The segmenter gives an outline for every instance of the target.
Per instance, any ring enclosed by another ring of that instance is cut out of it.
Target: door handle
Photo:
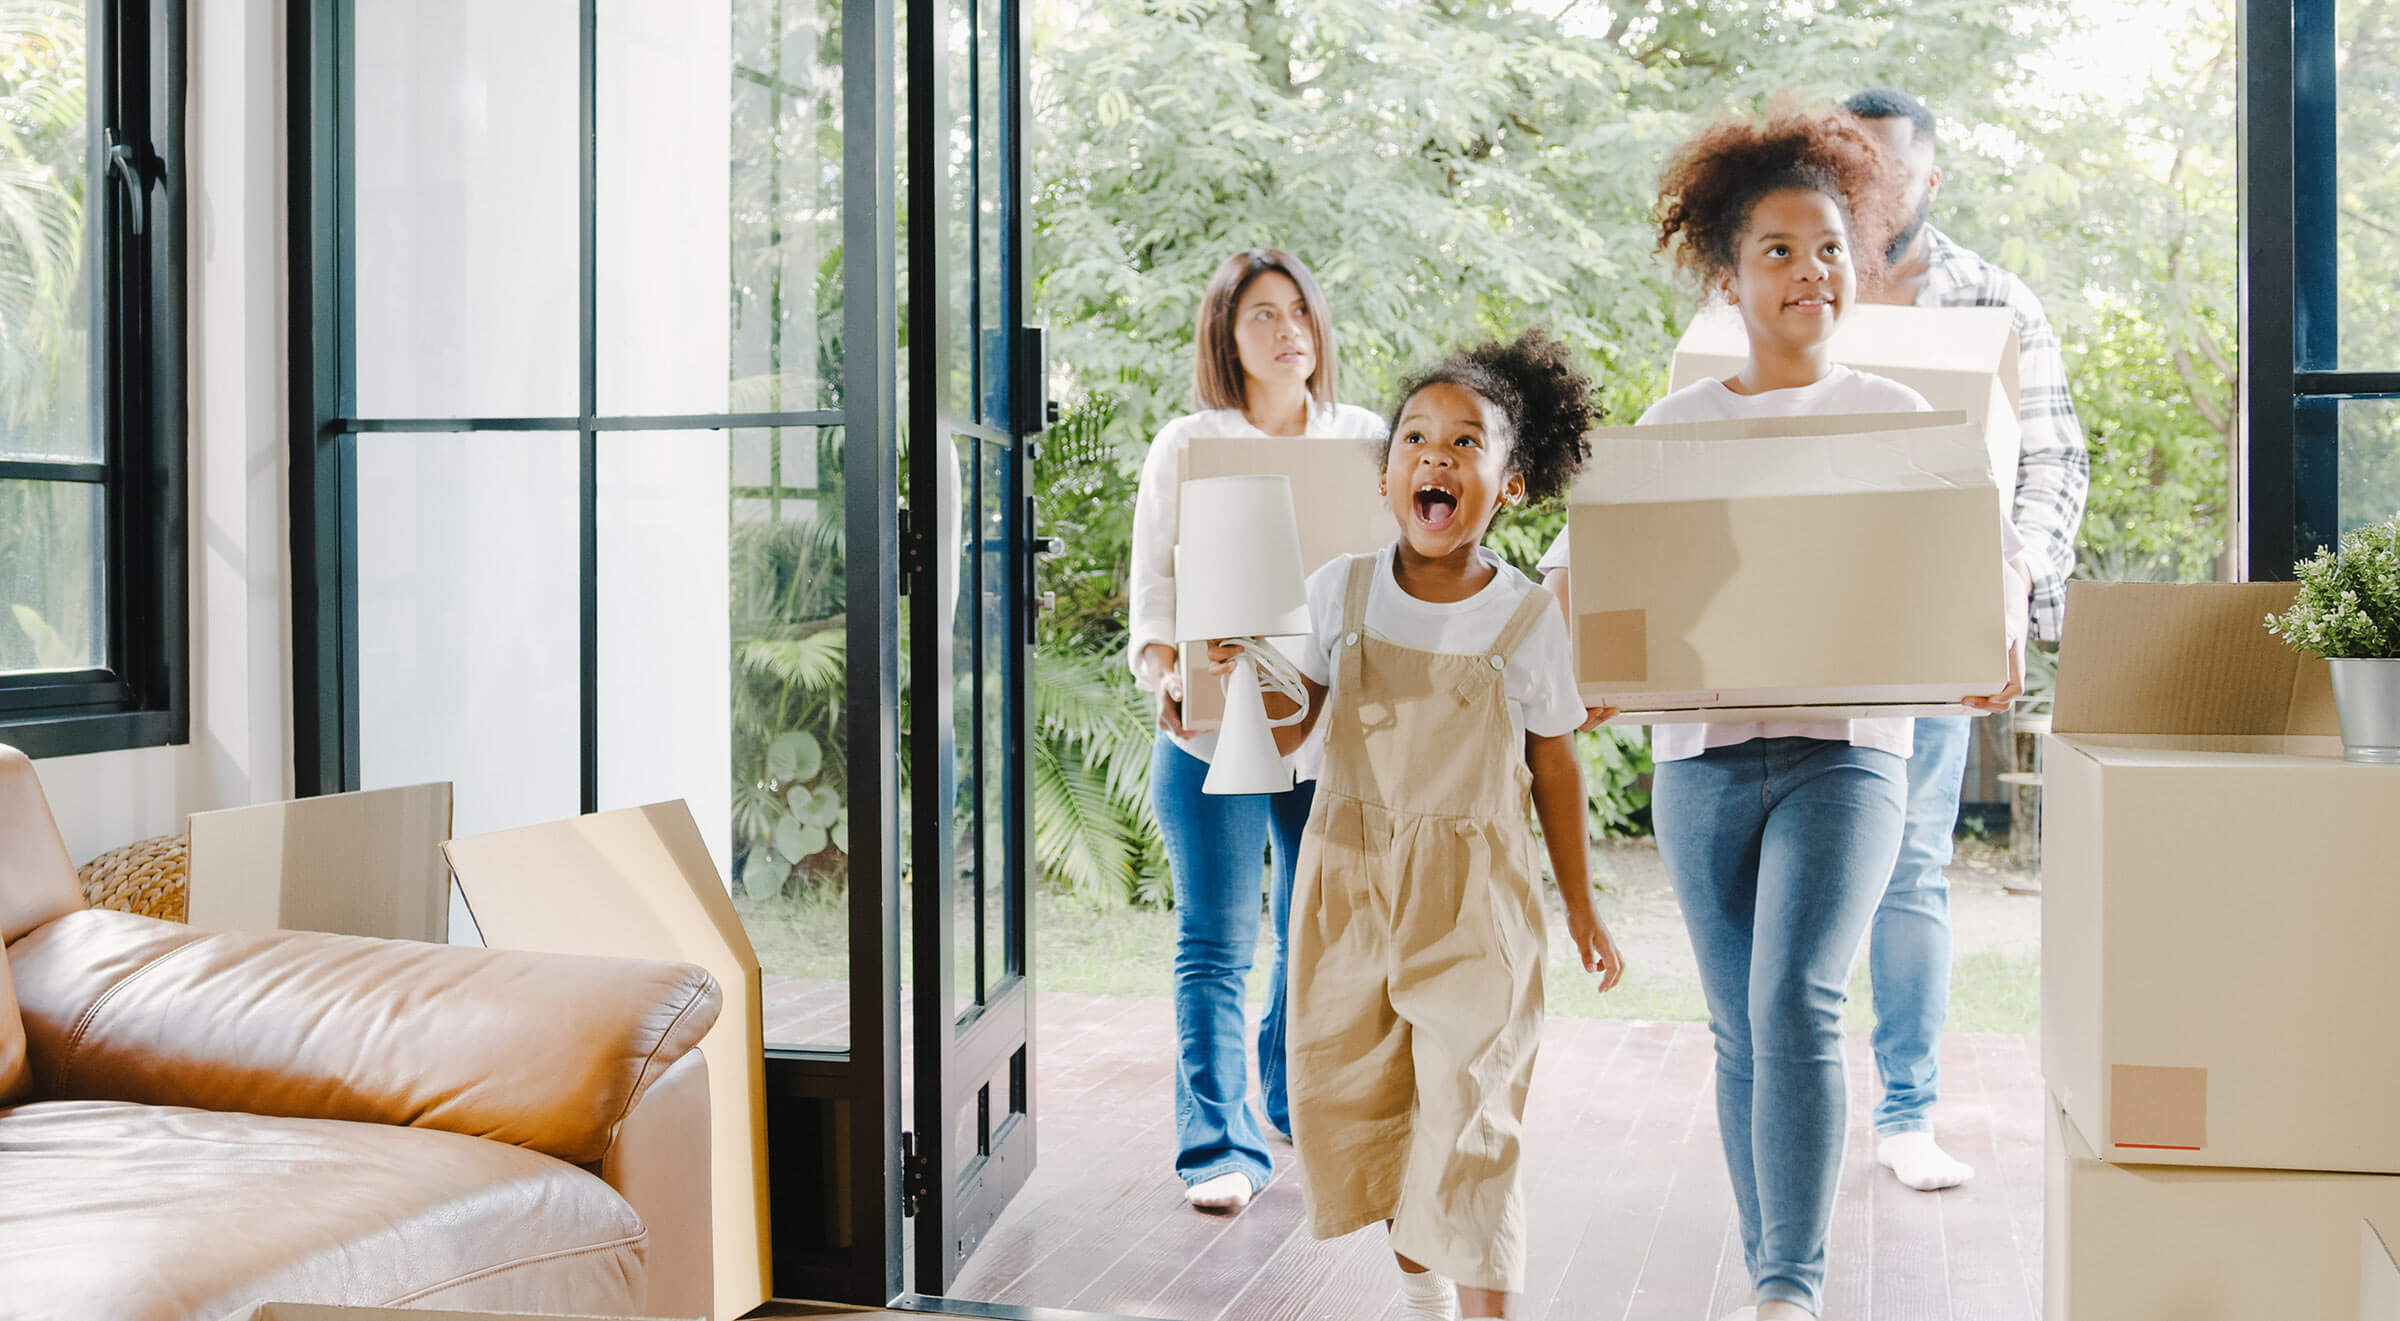
[[[123,189],[133,235],[142,236],[146,233],[146,205],[147,183],[142,166],[132,147],[118,140],[114,128],[106,132],[104,143],[108,171]]]

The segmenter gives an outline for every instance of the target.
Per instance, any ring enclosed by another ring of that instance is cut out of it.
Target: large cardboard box
[[[1291,480],[1305,573],[1311,574],[1339,555],[1370,552],[1394,541],[1399,533],[1387,500],[1377,492],[1379,442],[1352,439],[1257,437],[1195,437],[1179,459],[1178,488],[1183,481],[1223,476],[1280,474]],[[1182,647],[1178,673],[1185,694],[1183,720],[1189,730],[1213,730],[1221,723],[1224,696],[1218,683],[1207,675],[1206,645],[1193,642]],[[1206,552],[1205,529],[1195,529],[1179,517],[1178,555]]]
[[[2076,584],[2069,584],[2053,726],[2044,749],[2043,1054],[2048,1085],[2103,1157],[2114,1162],[2400,1173],[2400,1041],[2391,1020],[2400,999],[2400,962],[2391,951],[2400,926],[2400,770],[2342,761],[2324,661],[2294,654],[2262,628],[2263,617],[2292,601],[2292,584]]]
[[[1594,454],[1572,492],[1569,511],[1571,634],[1584,701],[1621,709],[1615,723],[1962,713],[1959,699],[2001,691],[2009,671],[2000,519],[1979,438],[1956,412],[1848,415],[1599,429],[1589,434]]]
[[[2400,1176],[2118,1165],[2100,1159],[2071,1119],[2054,1105],[2048,1106],[2044,1214],[2044,1321],[2355,1321],[2370,1298],[2362,1286],[2361,1221],[2385,1238],[2400,1230]]]
[[[1909,385],[1938,410],[1961,410],[1982,438],[2005,512],[2012,508],[2020,450],[2018,338],[2009,308],[1921,308],[1859,303],[1848,309],[1830,347],[1835,362]],[[1739,373],[1747,359],[1747,335],[1736,310],[1717,305],[1695,318],[1678,347],[1670,367],[1670,388],[1679,389],[1706,377],[1727,378]]]
[[[187,919],[194,926],[228,930],[288,929],[436,942],[447,940],[451,878],[440,849],[452,828],[452,785],[440,783],[338,794],[193,814],[188,824]]]
[[[688,807],[679,800],[450,841],[444,847],[470,912],[488,945],[497,948],[679,961],[700,965],[716,977],[724,997],[721,1015],[699,1044],[707,1071],[711,1120],[711,1221],[651,1228],[654,1241],[664,1232],[699,1237],[713,1245],[718,1321],[740,1316],[768,1299],[770,1240],[765,1138],[762,967]]]

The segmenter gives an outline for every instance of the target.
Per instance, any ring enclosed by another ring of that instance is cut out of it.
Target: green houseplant
[[[2346,757],[2353,762],[2400,765],[2400,516],[2358,529],[2343,539],[2338,552],[2322,551],[2298,567],[2299,595],[2285,613],[2267,618],[2267,628],[2296,649],[2323,655],[2330,664]]]

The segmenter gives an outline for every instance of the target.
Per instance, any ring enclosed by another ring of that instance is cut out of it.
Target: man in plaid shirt
[[[2022,443],[2013,514],[2026,546],[2032,635],[2055,642],[2088,488],[2088,452],[2068,388],[2059,342],[2037,299],[2023,281],[1948,239],[1930,224],[1930,207],[1940,188],[1934,116],[1914,97],[1885,88],[1852,96],[1843,106],[1900,161],[1911,222],[1890,248],[1884,273],[1861,293],[1869,301],[1928,307],[2008,307],[2018,333],[2019,411]],[[1899,860],[1870,930],[1869,963],[1877,1021],[1872,1044],[1885,1091],[1875,1114],[1878,1159],[1911,1188],[1931,1190],[1964,1183],[1974,1171],[1942,1150],[1932,1136],[1930,1113],[1939,1088],[1938,1047],[1947,1018],[1951,964],[1948,885],[1942,869],[1951,859],[1972,717],[1919,718],[1909,768],[1909,810]]]

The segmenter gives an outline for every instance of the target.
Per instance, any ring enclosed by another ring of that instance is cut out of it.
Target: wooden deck
[[[1044,994],[1039,1007],[1037,1079],[1040,1167],[950,1292],[957,1298],[1181,1321],[1379,1320],[1397,1314],[1397,1282],[1380,1229],[1319,1243],[1304,1231],[1297,1180],[1280,1177],[1241,1215],[1211,1218],[1185,1208],[1172,1168],[1172,1017],[1168,1000]],[[1710,1321],[1748,1301],[1714,1117],[1706,1025],[1550,1019],[1528,1113],[1529,1294],[1518,1315],[1528,1321]],[[1854,1129],[1837,1211],[1824,1321],[2033,1321],[2040,1316],[2042,1086],[2033,1038],[1955,1035],[1944,1044],[1945,1097],[1936,1120],[1944,1144],[1979,1171],[1968,1187],[1934,1195],[1909,1192],[1873,1164],[1865,1123],[1872,1068],[1863,1038],[1850,1043]],[[1278,1173],[1289,1169],[1290,1148],[1276,1146]]]

